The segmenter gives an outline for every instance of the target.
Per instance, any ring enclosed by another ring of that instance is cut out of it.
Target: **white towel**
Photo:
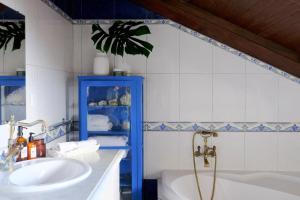
[[[109,117],[105,115],[88,115],[88,122],[87,120],[88,131],[108,131],[112,129],[113,124],[109,121]]]
[[[66,152],[71,151],[75,149],[86,147],[94,145],[97,145],[97,141],[95,140],[86,140],[88,141],[72,142],[63,142],[58,144],[58,150],[61,152]]]
[[[89,139],[91,140],[76,142],[66,142],[60,143],[47,151],[48,155],[52,157],[75,157],[78,155],[90,153],[95,152],[99,149],[100,145],[101,144],[98,144],[96,140]]]
[[[89,140],[92,139],[90,140],[95,140],[102,146],[126,146],[128,141],[128,137],[122,136],[96,136],[94,137],[90,137]]]

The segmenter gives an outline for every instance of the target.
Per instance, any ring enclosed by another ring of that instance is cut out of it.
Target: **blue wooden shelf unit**
[[[142,199],[143,162],[143,77],[137,76],[78,76],[79,92],[79,109],[80,131],[80,140],[86,140],[90,137],[100,136],[101,142],[101,136],[106,138],[110,136],[114,139],[126,139],[122,145],[113,142],[110,144],[101,144],[100,149],[110,150],[111,149],[122,149],[127,150],[127,157],[122,160],[120,164],[120,189],[122,199],[138,200]]]
[[[23,103],[17,102],[9,103],[5,100],[9,95],[17,90],[18,90],[25,87],[25,77],[23,76],[0,76],[0,87],[1,85],[0,92],[0,120],[0,124],[2,124],[5,122],[9,121],[11,113],[12,114],[14,114],[16,122],[17,121],[22,120],[26,118],[25,116],[26,110],[26,102],[21,102]]]

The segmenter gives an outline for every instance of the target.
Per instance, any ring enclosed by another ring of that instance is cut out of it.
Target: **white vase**
[[[96,75],[109,75],[109,68],[110,70],[109,65],[109,60],[108,56],[104,53],[97,53],[96,57],[94,58],[93,73]]]

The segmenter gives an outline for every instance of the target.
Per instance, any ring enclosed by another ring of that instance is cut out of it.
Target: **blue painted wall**
[[[24,15],[23,15],[16,11],[8,7],[5,8],[5,9],[0,12],[0,19],[13,20],[21,20],[25,19]]]
[[[127,0],[50,0],[54,3],[73,19],[162,19],[163,17],[140,6]]]

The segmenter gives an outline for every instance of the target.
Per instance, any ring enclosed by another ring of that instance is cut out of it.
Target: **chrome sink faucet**
[[[204,163],[204,167],[209,167],[210,165],[208,159],[208,157],[216,157],[216,146],[210,147],[209,147],[207,143],[208,143],[208,138],[211,137],[216,137],[219,135],[215,132],[205,131],[199,131],[195,133],[194,134],[194,135],[199,134],[201,135],[204,141],[203,153],[202,151],[201,153],[201,147],[199,146],[197,146],[197,150],[194,152],[194,156],[197,157],[202,157],[203,155]]]
[[[13,169],[14,157],[18,155],[23,148],[23,146],[17,145],[14,138],[15,127],[17,126],[30,127],[34,126],[38,124],[41,124],[41,132],[43,133],[47,133],[47,125],[45,121],[43,120],[37,120],[29,123],[25,122],[15,122],[14,117],[14,115],[11,115],[9,123],[10,129],[10,133],[8,141],[8,151],[6,155],[4,155],[4,158],[0,163],[4,167],[1,167],[5,170],[13,171]]]

